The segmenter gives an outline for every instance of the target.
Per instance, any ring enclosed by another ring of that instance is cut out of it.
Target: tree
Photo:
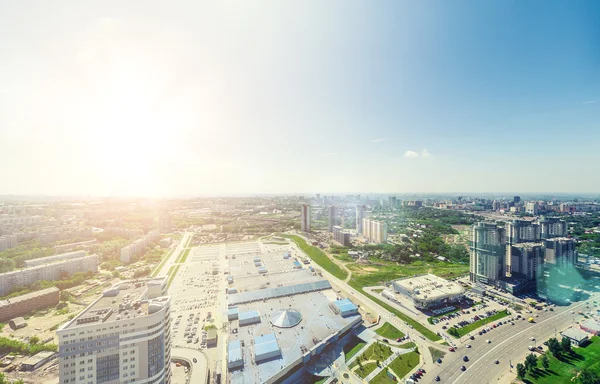
[[[527,370],[525,366],[521,363],[518,363],[516,367],[517,371],[517,374],[520,379],[524,378],[527,372]]]
[[[579,373],[578,378],[578,383],[583,384],[596,384],[600,382],[600,376],[589,368],[585,368]]]
[[[532,353],[528,355],[527,356],[525,360],[525,367],[527,371],[530,371],[536,368],[537,364],[537,356],[534,354]]]
[[[29,338],[29,340],[30,344],[36,345],[34,344],[36,344],[40,341],[39,337],[35,336],[33,336]]]
[[[563,337],[560,343],[561,348],[563,352],[568,353],[572,352],[571,351],[571,342],[569,338],[565,337]]]
[[[550,338],[548,341],[548,348],[554,357],[559,357],[562,351],[562,348],[560,344],[556,338]]]
[[[549,360],[546,354],[544,354],[541,359],[541,361],[542,365],[545,370],[548,370],[549,366],[550,365]]]

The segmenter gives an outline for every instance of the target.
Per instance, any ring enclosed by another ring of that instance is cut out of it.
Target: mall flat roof
[[[400,287],[409,293],[413,298],[422,299],[434,299],[438,297],[442,297],[452,295],[458,295],[464,293],[464,288],[458,284],[444,279],[432,274],[423,275],[401,279],[394,281],[394,284]]]

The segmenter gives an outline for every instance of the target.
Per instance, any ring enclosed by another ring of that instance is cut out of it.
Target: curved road
[[[175,360],[179,359],[188,361],[190,364],[190,383],[206,383],[208,378],[207,361],[205,355],[201,352],[197,350],[185,348],[171,348],[171,360]],[[192,362],[195,357],[197,359],[197,363]]]

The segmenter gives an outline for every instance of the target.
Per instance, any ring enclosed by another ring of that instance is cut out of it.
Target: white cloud
[[[405,152],[404,157],[411,158],[419,157],[419,153],[414,151],[409,150]]]
[[[370,142],[374,143],[378,143],[386,140],[388,139],[382,138],[376,138],[378,139],[374,139],[370,140]]]
[[[429,157],[431,155],[429,151],[427,149],[423,149],[421,152],[421,156],[424,157]]]
[[[596,100],[587,100],[589,101],[584,101],[583,104],[590,104],[595,103],[598,101]]]

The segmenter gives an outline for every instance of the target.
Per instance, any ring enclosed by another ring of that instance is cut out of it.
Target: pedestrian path
[[[365,378],[365,382],[369,382],[391,363],[394,359],[403,354],[409,353],[415,350],[413,349],[415,348],[409,349],[400,349],[392,348],[395,349],[394,353],[384,361],[372,372]]]

